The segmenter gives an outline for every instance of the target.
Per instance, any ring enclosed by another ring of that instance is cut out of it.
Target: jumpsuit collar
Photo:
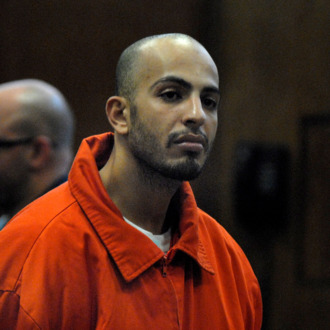
[[[164,258],[164,253],[146,236],[125,221],[120,211],[110,198],[100,178],[99,171],[105,164],[109,157],[114,143],[114,137],[112,133],[105,133],[84,139],[82,142],[72,166],[68,179],[70,189],[85,214],[125,280],[129,283],[158,261]],[[183,182],[179,190],[180,219],[176,230],[173,234],[171,247],[167,254],[172,259],[178,249],[192,258],[206,271],[214,275],[214,269],[210,262],[198,233],[199,213],[192,190],[188,182]]]

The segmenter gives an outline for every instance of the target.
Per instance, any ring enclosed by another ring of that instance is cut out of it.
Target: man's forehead
[[[165,76],[172,75],[177,76],[183,79],[189,80],[193,73],[201,78],[201,79],[206,77],[214,81],[214,85],[218,86],[218,74],[216,66],[211,57],[203,46],[193,40],[185,39],[163,39],[158,40],[158,39],[149,41],[148,44],[141,49],[138,74],[139,80],[144,79],[160,79]]]
[[[7,129],[11,129],[20,119],[22,115],[20,106],[19,95],[24,90],[20,88],[16,88],[10,89],[5,88],[0,90],[0,129],[2,130]]]
[[[201,46],[198,42],[193,39],[186,36],[162,36],[164,37],[154,38],[150,39],[140,45],[140,50],[142,51],[150,49],[155,50],[160,47],[170,45],[170,44],[179,46],[184,47],[190,46],[194,44],[196,45],[200,45]]]
[[[16,86],[10,86],[10,84],[7,88],[7,86],[2,88],[0,86],[0,111],[3,112],[5,111],[10,112],[16,112],[20,105],[21,104],[20,99],[21,95],[26,91],[26,87]]]
[[[191,54],[192,53],[203,53],[208,54],[205,48],[195,40],[184,37],[163,37],[165,38],[152,39],[147,42],[141,46],[139,50],[140,54],[140,59],[148,62],[152,58],[159,59],[163,61],[170,61],[174,58]]]

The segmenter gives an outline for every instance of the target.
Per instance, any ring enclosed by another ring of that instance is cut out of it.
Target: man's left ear
[[[108,100],[106,104],[106,114],[110,124],[116,132],[122,135],[126,135],[128,132],[128,123],[129,103],[126,98],[125,98],[118,96],[113,96],[108,99]]]
[[[34,170],[38,170],[42,169],[48,165],[51,158],[52,146],[52,142],[49,137],[41,135],[35,137],[32,143],[30,156],[29,159],[29,163],[32,169]]]

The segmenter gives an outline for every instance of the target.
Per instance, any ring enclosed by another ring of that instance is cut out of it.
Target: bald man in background
[[[39,80],[27,79],[0,84],[0,229],[2,229],[11,217],[32,201],[63,182],[67,180],[67,174],[72,162],[72,149],[74,129],[74,118],[68,102],[59,90],[49,84]]]

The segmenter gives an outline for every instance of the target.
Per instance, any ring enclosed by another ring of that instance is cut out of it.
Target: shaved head
[[[15,109],[12,110],[12,121],[10,129],[18,133],[28,136],[45,135],[49,137],[56,146],[62,147],[71,147],[73,138],[74,128],[74,121],[72,112],[68,103],[60,91],[48,83],[39,80],[31,79],[26,79],[0,84],[0,95],[1,99],[0,106],[0,112],[8,106],[9,102],[15,103]]]
[[[198,44],[203,47],[200,43],[191,37],[187,35],[178,33],[172,33],[170,34],[165,34],[150,36],[142,39],[134,43],[124,50],[119,59],[116,70],[116,95],[124,97],[132,102],[134,100],[135,92],[138,82],[138,73],[141,66],[143,62],[141,59],[142,50],[146,48],[149,44],[157,40],[164,39],[169,39],[185,41]]]
[[[11,217],[19,210],[46,191],[52,184],[61,178],[65,178],[72,161],[72,152],[74,129],[74,120],[72,112],[68,103],[60,91],[51,85],[43,81],[32,79],[24,79],[0,84],[0,138],[4,143],[0,150],[0,214],[6,214]],[[6,147],[6,141],[10,144]],[[24,140],[28,143],[20,143]]]

